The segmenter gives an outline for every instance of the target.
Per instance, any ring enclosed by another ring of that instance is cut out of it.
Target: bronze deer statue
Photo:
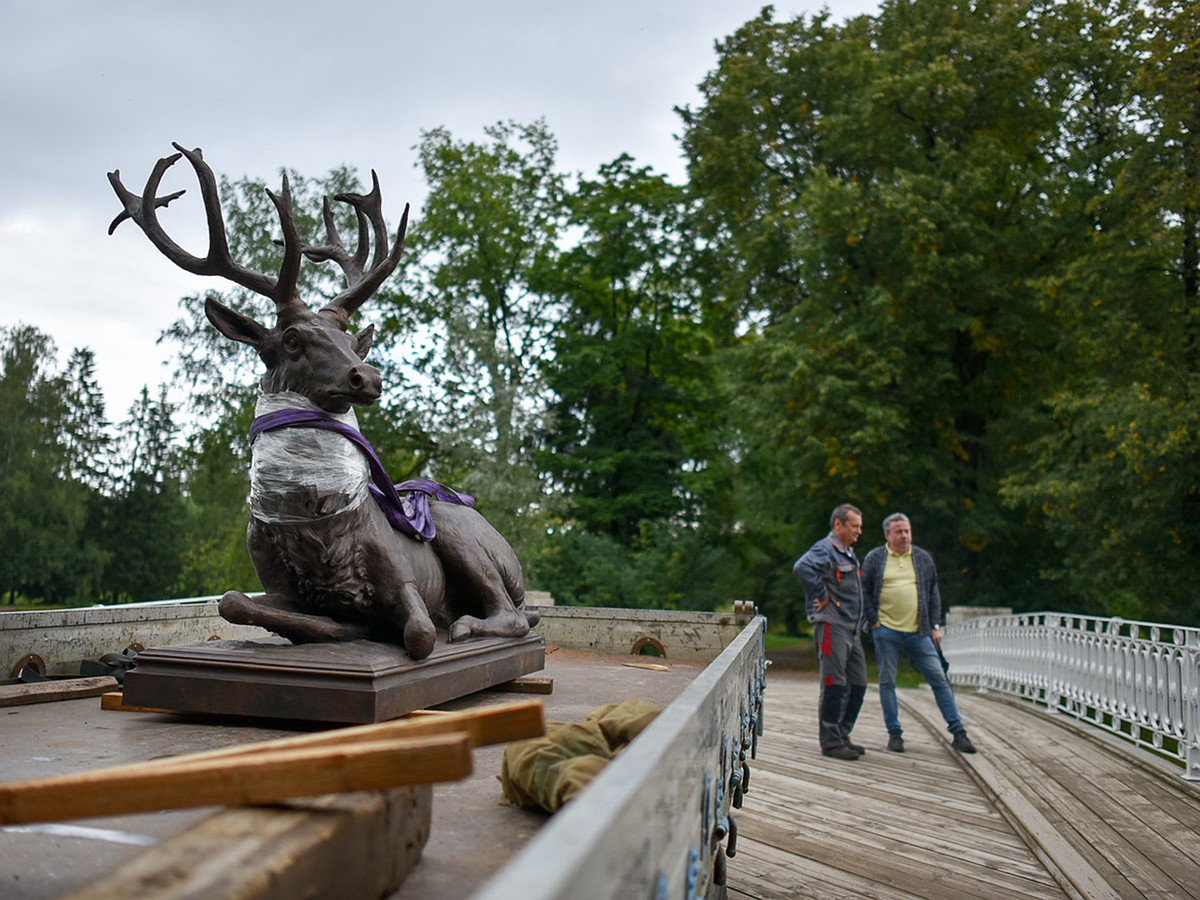
[[[276,323],[269,328],[209,297],[205,302],[205,314],[221,335],[253,347],[265,364],[254,432],[248,548],[265,593],[256,597],[229,590],[220,601],[220,615],[232,622],[261,626],[295,642],[371,639],[402,643],[410,658],[421,660],[433,651],[439,628],[453,641],[475,636],[522,637],[538,619],[524,607],[524,571],[511,547],[465,497],[422,479],[393,487],[358,429],[353,407],[373,404],[383,391],[380,372],[365,361],[373,339],[373,324],[354,335],[347,332],[349,318],[379,287],[398,264],[408,221],[407,204],[390,251],[377,176],[370,194],[339,194],[334,198],[355,210],[359,239],[353,256],[344,247],[327,197],[323,212],[328,245],[304,245],[297,231],[286,174],[279,194],[269,191],[282,228],[283,261],[276,277],[246,269],[231,258],[216,179],[199,150],[172,144],[178,152],[157,161],[140,196],[124,188],[117,170],[107,176],[124,208],[108,230],[131,218],[161,253],[189,273],[222,277],[275,302]],[[185,192],[156,196],[164,174],[182,155],[193,165],[207,217],[209,248],[206,257],[192,256],[166,234],[156,213]],[[348,287],[316,313],[299,298],[297,285],[302,259],[337,262]]]

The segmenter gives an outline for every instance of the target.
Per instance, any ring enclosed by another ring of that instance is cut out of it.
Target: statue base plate
[[[124,680],[124,704],[191,713],[262,717],[335,723],[366,724],[389,720],[512,680],[544,668],[545,653],[543,640],[533,632],[522,638],[477,638],[455,643],[439,641],[428,658],[414,662],[400,646],[363,640],[331,643],[292,644],[281,638],[246,641],[218,641],[152,648],[140,652]]]

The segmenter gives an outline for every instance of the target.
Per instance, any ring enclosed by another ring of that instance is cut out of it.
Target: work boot
[[[890,732],[887,747],[888,751],[899,753],[905,752],[904,742],[900,732]]]
[[[822,749],[822,755],[837,759],[852,761],[859,759],[859,754],[846,745],[840,745]]]
[[[866,752],[866,748],[862,746],[851,742],[847,739],[844,745],[860,756],[864,755]]]
[[[951,744],[952,748],[962,753],[972,754],[977,752],[975,747],[970,740],[965,730],[954,732]]]

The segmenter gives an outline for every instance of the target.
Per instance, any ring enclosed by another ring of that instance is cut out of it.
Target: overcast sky
[[[178,316],[178,299],[224,283],[186,274],[166,261],[130,223],[109,237],[106,226],[121,209],[105,174],[119,167],[126,186],[138,193],[157,158],[172,152],[171,141],[201,149],[218,175],[260,177],[274,185],[282,165],[315,177],[343,164],[379,174],[390,229],[407,201],[417,214],[425,195],[413,149],[424,130],[445,125],[457,140],[482,140],[482,127],[503,120],[530,122],[543,117],[558,140],[560,169],[588,175],[623,152],[680,183],[686,175],[675,136],[681,128],[673,107],[698,104],[697,85],[715,64],[714,43],[760,12],[762,0],[445,0],[433,2],[347,0],[270,2],[215,0],[185,4],[144,0],[1,0],[0,13],[0,326],[31,323],[55,339],[62,360],[78,345],[93,349],[110,419],[122,420],[143,384],[153,388],[170,375],[156,337]],[[872,0],[788,0],[774,4],[777,21],[829,8],[836,19],[878,10]],[[203,256],[202,211],[179,203],[161,218],[190,251]],[[180,184],[195,198],[194,180]],[[182,162],[178,179],[191,174]]]

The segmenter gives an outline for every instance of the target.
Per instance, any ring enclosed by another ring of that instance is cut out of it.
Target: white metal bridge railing
[[[943,646],[952,683],[1016,696],[1045,708],[1049,713],[1070,715],[1183,765],[1184,778],[1200,781],[1200,629],[1134,621],[1047,612],[978,617],[947,627]]]

